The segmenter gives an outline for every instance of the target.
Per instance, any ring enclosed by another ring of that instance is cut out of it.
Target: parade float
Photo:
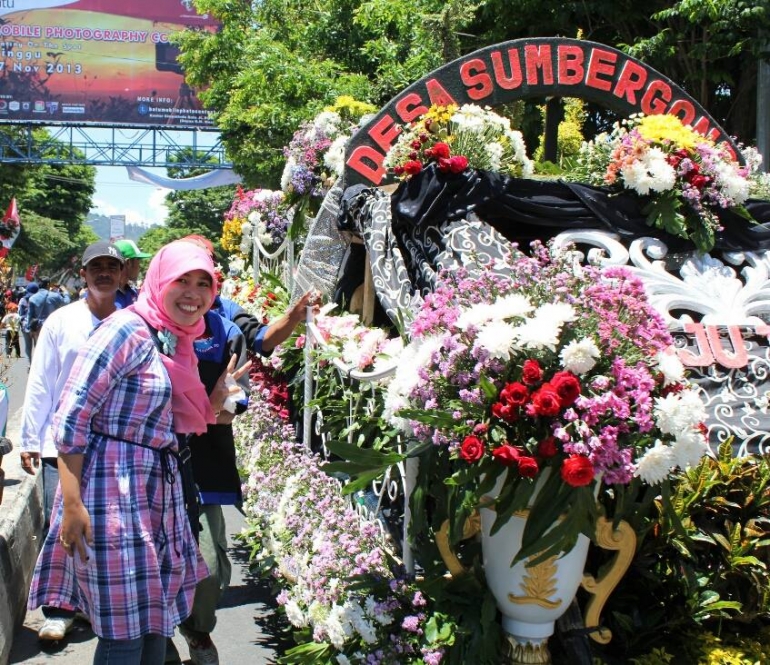
[[[309,288],[318,289],[327,304],[302,333],[254,373],[254,406],[236,425],[245,480],[249,540],[260,568],[274,579],[297,645],[282,662],[335,663],[536,663],[641,662],[754,662],[765,658],[762,633],[770,589],[766,580],[768,375],[770,204],[756,154],[735,143],[695,101],[663,75],[609,46],[571,39],[527,39],[488,47],[448,64],[409,87],[372,117],[359,112],[341,132],[338,108],[300,129],[288,151],[284,193],[239,192],[222,238],[236,251],[227,292],[264,320]],[[559,179],[537,177],[520,133],[498,109],[523,98],[574,97],[606,106],[621,117],[612,130],[584,145],[574,168]],[[302,248],[280,267],[279,282],[260,271],[258,261],[293,238]],[[712,629],[720,624],[744,627],[734,661],[723,660],[731,645]],[[291,234],[291,196],[304,232]],[[297,169],[299,145],[306,145],[307,171]]]

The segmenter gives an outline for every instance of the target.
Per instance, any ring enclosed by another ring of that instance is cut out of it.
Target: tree
[[[7,260],[21,270],[33,262],[41,265],[44,270],[52,272],[67,265],[72,256],[78,256],[85,246],[97,238],[91,231],[82,226],[90,207],[95,188],[95,167],[79,164],[0,164],[0,206],[3,210],[12,197],[16,197],[22,224],[21,232]],[[71,148],[53,139],[46,130],[35,130],[32,135],[37,147],[43,155],[65,159]],[[16,145],[23,137],[21,130],[9,126],[0,128],[0,145]],[[76,151],[75,158],[83,158]]]

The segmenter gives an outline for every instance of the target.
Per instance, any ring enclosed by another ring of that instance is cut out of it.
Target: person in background
[[[29,298],[38,292],[39,288],[37,282],[29,282],[26,287],[23,295],[19,300],[19,307],[18,311],[20,319],[20,330],[23,342],[25,358],[31,363],[32,354],[34,343],[29,327],[28,313],[29,311]]]
[[[58,289],[50,290],[50,277],[41,277],[38,292],[29,297],[29,308],[27,314],[27,325],[33,341],[33,350],[43,324],[50,314],[66,304],[64,299]]]
[[[51,426],[53,416],[78,353],[96,326],[116,309],[114,301],[124,263],[123,257],[115,246],[103,240],[88,246],[82,257],[80,275],[89,289],[89,299],[70,304],[53,312],[41,330],[30,369],[23,407],[20,450],[22,469],[31,475],[42,464],[42,479],[44,518],[44,532],[48,530],[56,491],[59,480],[57,465],[58,452],[54,444]],[[67,609],[44,605],[42,609],[45,620],[38,633],[39,639],[47,641],[60,641],[74,627],[75,611]]]
[[[137,284],[140,270],[140,259],[150,258],[152,255],[141,251],[134,241],[126,239],[115,240],[115,244],[126,259],[125,269],[119,289],[116,295],[116,304],[119,309],[125,308],[132,304],[136,301],[138,294]]]
[[[21,357],[19,339],[20,321],[17,304],[11,301],[6,306],[6,313],[0,322],[5,338],[5,351],[8,358],[12,358],[12,352],[14,350],[17,358]]]
[[[189,614],[196,584],[209,574],[198,549],[186,511],[182,470],[186,459],[177,452],[187,435],[204,433],[229,394],[228,383],[241,377],[229,364],[210,398],[199,380],[193,342],[205,329],[203,318],[215,295],[214,265],[206,252],[187,243],[174,242],[160,249],[151,262],[137,303],[108,317],[80,348],[52,423],[54,441],[59,452],[60,490],[56,497],[50,529],[38,559],[30,590],[29,609],[54,601],[59,606],[86,612],[98,639],[93,665],[160,665],[165,659],[166,639]]]

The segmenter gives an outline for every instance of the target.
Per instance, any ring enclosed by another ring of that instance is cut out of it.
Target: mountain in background
[[[110,240],[110,217],[108,216],[89,213],[85,221],[86,225],[90,226],[101,239],[106,240]],[[141,236],[151,229],[161,225],[156,224],[148,226],[126,222],[124,237],[132,240],[138,243]]]

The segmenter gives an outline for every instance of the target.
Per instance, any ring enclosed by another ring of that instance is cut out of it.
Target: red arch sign
[[[675,83],[644,63],[612,47],[588,41],[560,38],[530,38],[510,41],[481,49],[441,67],[406,89],[391,101],[350,140],[346,153],[345,184],[380,184],[386,175],[382,162],[400,132],[401,126],[418,118],[433,105],[473,103],[492,107],[523,98],[556,96],[581,98],[607,107],[626,117],[634,113],[676,115],[686,124],[717,142],[726,142],[740,160],[739,151],[731,138],[698,103]]]

